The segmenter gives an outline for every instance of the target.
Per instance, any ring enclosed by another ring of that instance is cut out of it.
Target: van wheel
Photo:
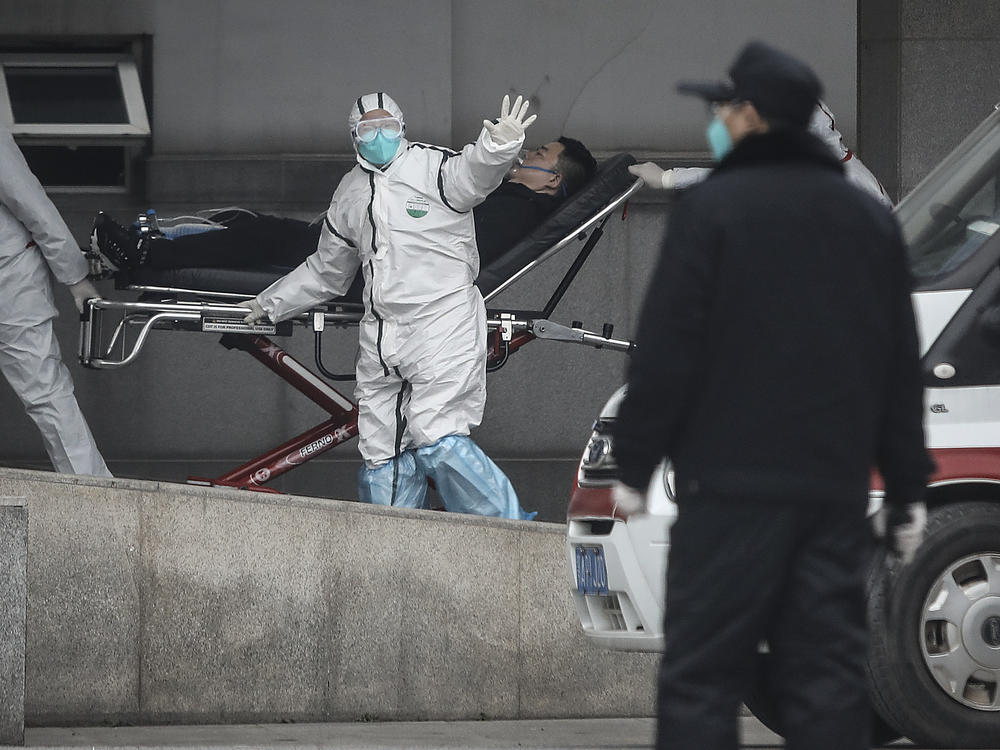
[[[746,696],[745,705],[764,726],[780,736],[784,736],[778,716],[775,695],[769,679],[770,667],[770,654],[760,653],[757,659],[754,681],[750,693]],[[872,717],[872,746],[880,746],[900,738],[901,734],[885,723],[873,708]]]
[[[1000,733],[1000,505],[987,502],[965,502],[936,508],[929,512],[925,539],[911,564],[903,567],[885,557],[873,570],[873,583],[868,599],[872,641],[868,665],[872,697],[877,713],[918,745],[973,748],[995,747]]]

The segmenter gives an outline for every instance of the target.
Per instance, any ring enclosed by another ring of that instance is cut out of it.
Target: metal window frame
[[[8,67],[49,67],[59,69],[78,67],[114,67],[118,71],[128,123],[15,123],[5,75],[0,74],[0,124],[6,125],[14,136],[71,137],[123,137],[146,138],[151,134],[139,73],[134,58],[128,55],[103,53],[1,53],[0,58],[0,73]]]

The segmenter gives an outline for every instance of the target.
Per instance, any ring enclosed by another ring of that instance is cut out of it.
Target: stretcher
[[[244,351],[319,406],[328,416],[321,423],[216,478],[190,477],[188,483],[274,492],[267,483],[358,435],[357,405],[331,383],[355,379],[353,374],[338,374],[325,367],[321,343],[326,330],[357,326],[363,314],[359,279],[345,296],[276,325],[265,321],[249,326],[242,321],[248,310],[237,303],[252,297],[291,269],[222,269],[200,268],[156,270],[146,268],[115,273],[115,288],[132,299],[88,299],[81,320],[79,360],[91,369],[117,369],[135,362],[155,330],[170,330],[221,334],[220,343],[226,348]],[[628,352],[635,346],[628,340],[612,338],[613,326],[606,324],[600,333],[583,329],[582,324],[564,325],[548,320],[597,244],[610,217],[620,209],[623,220],[627,214],[627,200],[643,186],[626,168],[636,161],[630,154],[620,154],[603,161],[592,179],[516,245],[482,269],[476,282],[486,302],[489,333],[488,372],[501,368],[513,353],[536,338]],[[570,247],[578,247],[576,255],[543,308],[531,311],[494,308],[489,305],[503,290],[550,258]],[[297,326],[313,330],[315,371],[298,361],[271,338],[291,335]]]

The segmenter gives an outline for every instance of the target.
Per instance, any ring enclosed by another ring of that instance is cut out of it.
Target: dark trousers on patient
[[[226,229],[181,236],[174,239],[158,237],[150,241],[146,261],[150,267],[160,269],[187,268],[271,268],[290,269],[295,267],[316,250],[323,223],[312,223],[284,217],[230,211],[211,218],[225,225]]]
[[[739,747],[738,709],[752,683],[758,643],[766,639],[770,648],[770,682],[778,700],[778,718],[789,750],[868,750],[871,720],[864,673],[867,642],[863,569],[872,542],[863,504],[777,503],[681,498],[678,519],[671,529],[666,601],[666,645],[659,673],[657,749],[664,750],[735,750]]]

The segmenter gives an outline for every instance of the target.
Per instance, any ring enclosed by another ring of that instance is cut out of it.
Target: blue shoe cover
[[[401,507],[424,508],[427,489],[427,481],[425,475],[417,470],[415,458],[411,450],[406,452],[373,469],[362,466],[358,472],[359,500],[363,502]]]
[[[416,448],[416,462],[418,470],[432,478],[447,510],[451,511],[520,520],[532,520],[538,513],[527,513],[521,508],[515,491],[509,479],[489,457],[467,436],[451,435],[443,438],[432,445]]]

